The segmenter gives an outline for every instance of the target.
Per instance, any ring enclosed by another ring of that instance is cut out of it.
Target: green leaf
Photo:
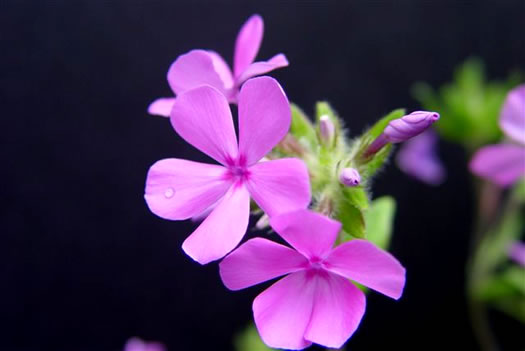
[[[393,224],[396,208],[396,204],[394,198],[387,196],[383,196],[372,201],[369,209],[365,213],[365,218],[367,235],[367,239],[375,244],[379,247],[386,250],[389,245],[393,229]]]
[[[245,328],[242,332],[235,336],[234,343],[236,351],[268,351],[273,350],[265,345],[260,338],[254,324],[250,324],[249,326]]]
[[[364,217],[362,211],[353,205],[345,198],[343,198],[338,205],[337,218],[342,224],[344,231],[354,237],[359,238],[365,238],[365,222]]]
[[[405,109],[397,109],[390,112],[390,113],[383,117],[372,126],[366,133],[367,137],[369,137],[372,141],[380,135],[386,127],[390,121],[400,118],[404,116],[406,112]]]
[[[295,104],[291,104],[291,111],[292,119],[290,129],[290,133],[300,142],[311,148],[317,144],[317,138],[314,126],[304,112]]]

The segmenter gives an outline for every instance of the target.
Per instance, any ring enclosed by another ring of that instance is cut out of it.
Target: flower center
[[[310,259],[309,264],[309,269],[314,270],[320,270],[325,269],[325,266],[323,260],[317,257],[314,257]]]
[[[237,165],[232,165],[228,167],[228,176],[235,182],[242,182],[246,181],[250,173],[248,169],[246,167]]]

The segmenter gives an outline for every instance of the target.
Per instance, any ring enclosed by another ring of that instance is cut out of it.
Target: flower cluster
[[[391,144],[401,142],[421,133],[440,117],[437,113],[421,111],[406,115],[401,111],[388,115],[362,136],[351,141],[345,137],[341,121],[327,104],[319,104],[317,128],[300,110],[290,104],[280,84],[268,76],[254,77],[288,65],[286,57],[281,53],[264,62],[254,62],[263,36],[263,20],[255,14],[242,26],[235,45],[233,72],[216,52],[204,50],[194,50],[177,58],[168,71],[168,82],[176,97],[158,99],[149,106],[148,113],[169,117],[172,127],[187,142],[219,163],[209,164],[174,158],[160,160],[151,166],[146,179],[145,199],[152,213],[169,220],[204,219],[182,245],[185,253],[201,265],[224,258],[220,265],[220,275],[227,289],[237,290],[286,275],[256,298],[253,304],[254,319],[261,338],[268,345],[275,348],[302,349],[314,343],[330,347],[341,347],[357,328],[365,311],[365,295],[351,280],[396,299],[401,296],[405,282],[405,270],[395,258],[372,242],[364,239],[364,227],[369,201],[366,185],[389,156]],[[247,230],[250,213],[262,213],[257,228],[270,228],[292,247],[261,238],[250,239],[237,248]],[[231,113],[229,103],[238,104],[238,136]]]

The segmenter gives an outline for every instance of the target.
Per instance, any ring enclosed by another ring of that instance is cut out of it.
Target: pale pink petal
[[[235,77],[238,77],[254,60],[259,50],[263,38],[264,28],[264,22],[260,15],[252,15],[243,25],[236,39],[234,57],[234,71]]]
[[[233,85],[233,79],[229,71],[224,69],[223,60],[218,58],[216,53],[204,50],[193,50],[178,57],[172,64],[169,69],[167,76],[168,83],[175,94],[178,95],[184,92],[198,87],[204,85],[209,85],[214,87],[225,95],[229,95]]]
[[[355,239],[336,247],[330,254],[325,261],[326,268],[330,271],[357,282],[394,299],[398,299],[402,294],[405,283],[405,269],[392,255],[385,251],[380,249],[370,242],[365,240]]]
[[[525,147],[512,144],[496,144],[483,147],[475,153],[469,164],[471,172],[481,177],[489,180],[501,186],[507,186],[512,184],[525,174]]]
[[[237,87],[239,86],[245,81],[250,78],[267,73],[276,69],[288,66],[289,62],[284,54],[278,54],[273,57],[267,61],[255,62],[249,65],[240,75],[236,80]]]
[[[151,211],[162,218],[174,220],[186,219],[199,214],[226,194],[232,183],[225,176],[227,169],[221,166],[200,163],[179,159],[163,159],[152,165],[147,176],[145,192],[145,199]]]
[[[133,337],[128,340],[125,345],[124,350],[125,351],[166,351],[166,350],[165,346],[161,343],[157,342],[147,342],[135,337]]]
[[[352,335],[359,325],[365,311],[366,302],[364,293],[348,280],[340,276],[329,273],[317,275],[316,291],[311,319],[305,334],[305,339],[317,344],[327,347],[339,349],[348,339]]]
[[[225,286],[231,290],[238,290],[293,272],[304,269],[308,264],[308,260],[302,255],[294,250],[266,239],[260,238],[256,238],[248,241],[224,258],[220,265],[220,275]]]
[[[271,150],[285,136],[289,129],[291,121],[291,112],[288,100],[284,92],[279,84],[275,79],[268,77],[259,77],[248,80],[242,87],[239,97],[239,148],[241,155],[245,160],[247,165],[251,165],[257,162]]]
[[[170,115],[171,110],[175,101],[175,98],[158,98],[149,105],[148,109],[148,113],[152,115],[156,115],[165,117],[169,117]]]
[[[522,84],[510,91],[507,96],[503,105],[500,117],[500,126],[507,136],[517,142],[525,146],[525,84]]]
[[[246,185],[250,192],[251,196],[255,201],[270,217],[278,214],[306,208],[309,204],[311,199],[309,177],[307,168],[303,161],[293,158],[287,158],[257,163],[249,168],[249,175]]]
[[[237,141],[230,109],[226,98],[217,90],[209,86],[202,86],[183,93],[178,96],[173,106],[170,119],[174,128],[180,136],[192,145],[224,165],[230,164],[237,156]]]
[[[309,323],[312,310],[315,290],[315,286],[304,270],[299,272],[293,273],[277,282],[255,298],[253,305],[253,310],[255,322],[260,335],[265,344],[273,348],[291,349],[292,350],[302,349],[311,345],[311,343],[305,340],[303,336]]]
[[[330,251],[334,243],[341,228],[341,223],[315,212],[304,209],[286,213],[270,218],[270,225],[279,235],[297,250],[309,258],[324,258]]]
[[[201,264],[205,264],[223,257],[236,247],[244,235],[248,226],[250,200],[248,191],[242,186],[233,185],[211,213],[199,226],[184,242],[182,246],[183,250],[193,259]]]
[[[209,50],[208,52],[211,56],[212,60],[215,70],[221,79],[224,83],[225,89],[225,96],[230,100],[231,96],[233,93],[234,82],[232,73],[229,66],[221,56],[217,53],[213,51]]]

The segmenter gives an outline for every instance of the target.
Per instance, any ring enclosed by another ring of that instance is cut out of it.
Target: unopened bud
[[[257,229],[261,230],[269,226],[269,218],[267,214],[263,214],[256,223],[255,226]]]
[[[339,179],[342,184],[349,187],[354,187],[359,185],[361,181],[361,178],[359,172],[354,168],[344,168],[341,172],[339,176]]]
[[[395,120],[390,121],[383,131],[370,145],[364,154],[365,157],[369,156],[375,153],[388,143],[399,143],[410,139],[422,133],[441,117],[437,112],[420,111],[416,111]]]
[[[334,124],[328,115],[322,115],[319,119],[319,123],[320,139],[324,142],[329,143],[333,140],[335,133],[335,128]]]

